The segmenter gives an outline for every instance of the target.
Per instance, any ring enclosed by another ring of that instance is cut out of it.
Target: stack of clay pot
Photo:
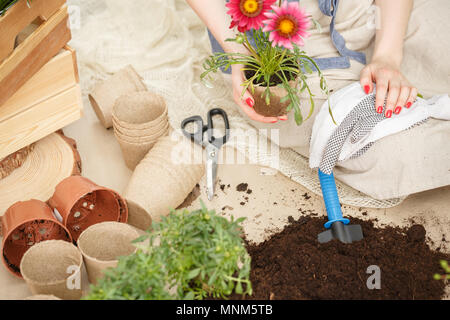
[[[169,136],[161,138],[152,149],[139,164],[136,168],[124,194],[129,210],[129,224],[144,230],[148,229],[151,225],[152,221],[159,221],[161,217],[169,214],[171,209],[177,208],[186,198],[200,180],[204,174],[204,166],[202,162],[202,149],[184,137],[179,137],[175,132]]]
[[[146,91],[142,91],[124,95],[117,99],[114,106],[112,118],[115,136],[121,147],[125,162],[128,168],[134,170],[139,163],[160,138],[167,135],[169,131],[168,110],[164,99],[159,95]]]

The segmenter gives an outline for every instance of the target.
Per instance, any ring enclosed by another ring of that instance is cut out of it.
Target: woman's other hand
[[[373,82],[376,84],[376,102],[375,107],[377,112],[381,114],[384,110],[385,117],[390,118],[394,114],[399,114],[404,107],[409,108],[415,102],[417,95],[417,89],[411,85],[401,72],[400,67],[403,57],[403,44],[413,4],[413,0],[375,0],[375,3],[379,10],[377,10],[379,25],[377,25],[374,54],[371,62],[362,70],[360,78],[361,85],[366,94],[373,92],[374,88]],[[386,102],[386,108],[382,109]]]
[[[418,92],[416,88],[408,81],[400,71],[398,66],[394,63],[381,59],[375,59],[362,70],[360,82],[362,87],[367,94],[372,93],[374,89],[374,82],[376,85],[376,100],[375,107],[378,113],[382,113],[384,111],[386,117],[389,118],[394,114],[399,114],[405,108],[409,108],[415,102]],[[386,100],[386,109],[383,108]]]

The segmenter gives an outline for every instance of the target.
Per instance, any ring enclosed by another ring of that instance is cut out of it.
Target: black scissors
[[[215,191],[215,187],[217,175],[218,161],[219,150],[227,143],[230,137],[230,127],[227,113],[222,109],[216,108],[209,111],[207,117],[208,122],[205,126],[203,119],[199,116],[195,116],[188,118],[182,122],[181,127],[183,134],[197,144],[206,148],[207,155],[206,168],[207,190],[209,200],[212,201]],[[225,127],[225,133],[223,137],[219,138],[214,136],[214,128],[213,117],[215,116],[221,116],[223,119]],[[185,130],[188,124],[193,124],[197,126],[197,131],[191,133]],[[206,142],[204,139],[205,132],[207,132],[208,139]]]

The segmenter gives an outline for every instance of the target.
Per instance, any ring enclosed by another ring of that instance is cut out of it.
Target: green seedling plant
[[[435,274],[434,277],[435,280],[450,280],[450,267],[447,261],[443,260],[440,261],[441,266],[445,273],[446,274]]]
[[[196,299],[200,300],[207,297],[220,298],[226,298],[234,293],[242,295],[252,295],[252,287],[249,279],[251,258],[247,252],[241,235],[243,218],[229,220],[207,209],[202,202],[202,209],[190,212],[186,210],[172,212],[160,222],[153,224],[152,229],[143,236],[134,241],[138,249],[136,253],[120,259],[117,268],[107,270],[96,286],[91,286],[91,293],[84,299],[93,300],[153,300],[182,299],[189,300]]]

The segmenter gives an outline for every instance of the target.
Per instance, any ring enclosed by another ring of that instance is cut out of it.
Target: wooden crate
[[[23,85],[66,45],[71,38],[71,34],[69,26],[69,17],[65,0],[33,0],[29,9],[26,0],[18,0],[0,19],[0,107]],[[19,33],[32,23],[38,21],[40,22],[39,27],[22,43],[18,47],[14,48],[16,38]]]
[[[70,47],[67,47],[47,63],[4,104],[0,108],[0,159],[1,159],[81,118],[82,114],[82,102],[75,53]]]

